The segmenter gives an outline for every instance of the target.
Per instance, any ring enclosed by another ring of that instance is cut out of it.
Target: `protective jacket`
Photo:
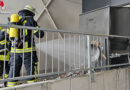
[[[15,44],[12,44],[11,49],[11,53],[21,53],[25,52],[23,53],[29,52],[36,51],[35,48],[34,35],[38,38],[42,38],[44,36],[44,32],[43,31],[35,30],[23,29],[19,29],[18,32],[18,40],[16,42],[12,42]],[[34,14],[31,15],[31,12],[25,11],[27,10],[23,10],[18,13],[20,17],[20,21],[19,21],[18,25],[27,26],[36,27],[38,28],[37,22],[34,20],[32,15]]]
[[[7,78],[8,77],[9,69],[8,60],[9,62],[9,41],[8,36],[5,29],[0,29],[0,79],[4,78],[3,77],[4,72],[4,66],[5,68],[5,76],[4,77]]]
[[[5,29],[1,29],[3,30],[0,30],[0,60],[3,61],[4,61],[5,58],[5,61],[9,61],[9,41],[8,34],[5,34]],[[6,35],[6,39],[5,37]],[[6,55],[6,56],[5,57],[5,55]]]

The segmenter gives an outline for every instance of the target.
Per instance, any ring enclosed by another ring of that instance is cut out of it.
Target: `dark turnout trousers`
[[[0,79],[4,78],[1,76],[4,74],[5,74],[5,78],[8,78],[9,70],[9,68],[8,61],[6,61],[0,60]],[[4,71],[5,69],[5,73]]]
[[[26,68],[26,74],[28,75],[32,75],[36,74],[37,69],[36,71],[36,69],[37,65],[36,67],[38,59],[37,58],[36,52],[34,51],[31,55],[31,52],[27,53],[26,54],[25,52],[23,57],[23,53],[14,53],[16,54],[12,53],[10,55],[9,65],[10,64],[9,78],[15,77],[19,77],[20,76],[20,72],[23,61],[24,59],[25,70]],[[28,78],[30,79],[26,79],[29,80],[33,80],[36,78]]]

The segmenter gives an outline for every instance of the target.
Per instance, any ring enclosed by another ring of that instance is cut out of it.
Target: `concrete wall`
[[[52,0],[48,7],[47,7],[50,14],[56,25],[59,29],[69,30],[73,30],[74,31],[78,30],[79,13],[80,15],[82,11],[82,0]],[[7,23],[7,17],[9,17],[12,13],[16,13],[20,10],[24,8],[24,6],[28,4],[31,5],[36,8],[36,15],[35,19],[36,19],[40,16],[40,19],[39,17],[38,22],[41,27],[54,28],[53,24],[50,19],[46,11],[42,14],[41,13],[43,11],[44,7],[42,0],[3,0],[5,4],[6,10],[4,11],[1,10],[1,6],[0,9],[0,23],[5,24]],[[46,3],[50,0],[43,0],[45,5],[46,5]],[[41,14],[41,16],[39,15]]]
[[[130,68],[125,68],[123,69],[112,70],[110,71],[101,72],[94,74],[94,76],[95,82],[91,83],[90,84],[88,75],[81,76],[79,77],[71,78],[60,80],[55,80],[40,82],[32,84],[24,85],[20,85],[15,87],[9,88],[4,88],[0,90],[130,90],[130,77],[129,79],[130,75]]]

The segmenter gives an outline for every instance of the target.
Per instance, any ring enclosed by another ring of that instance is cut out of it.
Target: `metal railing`
[[[5,78],[5,73],[6,63],[5,65],[6,59],[6,53],[4,53],[3,77],[0,81],[1,82],[16,80],[24,80],[30,78],[46,77],[57,76],[63,74],[69,73],[69,72],[73,73],[82,71],[89,74],[90,76],[90,80],[93,81],[93,76],[92,74],[96,71],[101,71],[108,70],[112,68],[117,67],[129,65],[129,49],[127,50],[128,46],[129,48],[129,43],[125,43],[128,42],[130,37],[125,36],[109,35],[92,35],[83,33],[75,32],[69,32],[61,30],[56,30],[50,29],[44,28],[46,29],[41,28],[31,27],[20,26],[10,25],[0,24],[0,28],[1,26],[7,32],[9,32],[7,30],[11,27],[16,28],[20,31],[21,30],[31,30],[32,32],[36,30],[40,31],[44,31],[44,37],[42,38],[35,38],[35,46],[37,53],[38,60],[37,65],[37,73],[33,74],[33,58],[34,60],[33,53],[33,49],[31,52],[30,62],[31,64],[30,69],[31,67],[30,73],[28,76],[25,72],[24,64],[25,60],[24,59],[27,53],[23,52],[26,51],[24,46],[26,42],[26,36],[23,37],[23,51],[21,58],[22,58],[22,63],[20,76],[16,77],[15,75],[16,71],[14,71],[18,68],[15,68],[16,60],[17,60],[16,55],[18,53],[14,53],[14,61],[12,65],[14,66],[13,73],[13,77],[11,78]],[[127,60],[123,62],[119,63],[113,63],[114,61],[116,62],[116,59],[121,57],[124,56]],[[33,43],[33,38],[35,35],[33,32],[31,35],[31,47],[33,47],[34,41]],[[7,35],[8,33],[5,33],[5,43],[7,40]],[[63,37],[59,37],[57,33],[61,33]],[[122,48],[119,47],[121,43],[121,47],[123,44],[127,45]],[[15,37],[14,42],[14,45],[17,43],[16,38],[16,36]],[[6,49],[7,45],[5,44],[4,49]],[[14,49],[17,49],[17,46],[14,46],[14,47]],[[39,31],[39,37],[41,33]],[[15,35],[17,34],[15,30]],[[118,44],[115,43],[119,42],[118,43]],[[117,46],[118,48],[116,49]]]

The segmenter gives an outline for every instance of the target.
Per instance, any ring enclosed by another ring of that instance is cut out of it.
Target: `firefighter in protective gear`
[[[10,62],[9,60],[10,67],[9,78],[12,78],[13,76],[13,71],[14,73],[14,77],[16,77],[20,76],[20,71],[22,64],[23,61],[22,61],[24,58],[24,63],[26,70],[27,75],[33,75],[37,73],[36,69],[38,60],[36,53],[35,47],[34,36],[34,35],[39,38],[42,38],[44,36],[44,32],[39,30],[20,29],[18,31],[18,38],[15,44],[12,44],[11,49]],[[27,5],[26,5],[24,9],[19,11],[18,14],[20,18],[19,19],[19,24],[17,25],[27,26],[38,27],[37,23],[34,19],[33,17],[35,16],[35,8],[31,7],[33,6]],[[15,86],[17,83],[17,81],[10,81],[12,82],[8,82],[7,86]],[[27,83],[31,83],[35,81],[35,78],[29,78],[28,80],[27,78]],[[15,60],[15,67],[14,64],[14,58]],[[15,59],[14,57],[15,54]],[[11,42],[13,42],[12,40]]]
[[[2,29],[2,27],[0,27],[0,80],[1,78],[2,80],[3,76],[5,77],[3,78],[8,78],[9,71],[9,67],[8,63],[9,59],[9,41],[8,34],[7,34],[5,29]],[[5,69],[5,74],[4,72]],[[5,75],[3,75],[4,73]],[[6,33],[6,34],[5,35],[5,33]]]

